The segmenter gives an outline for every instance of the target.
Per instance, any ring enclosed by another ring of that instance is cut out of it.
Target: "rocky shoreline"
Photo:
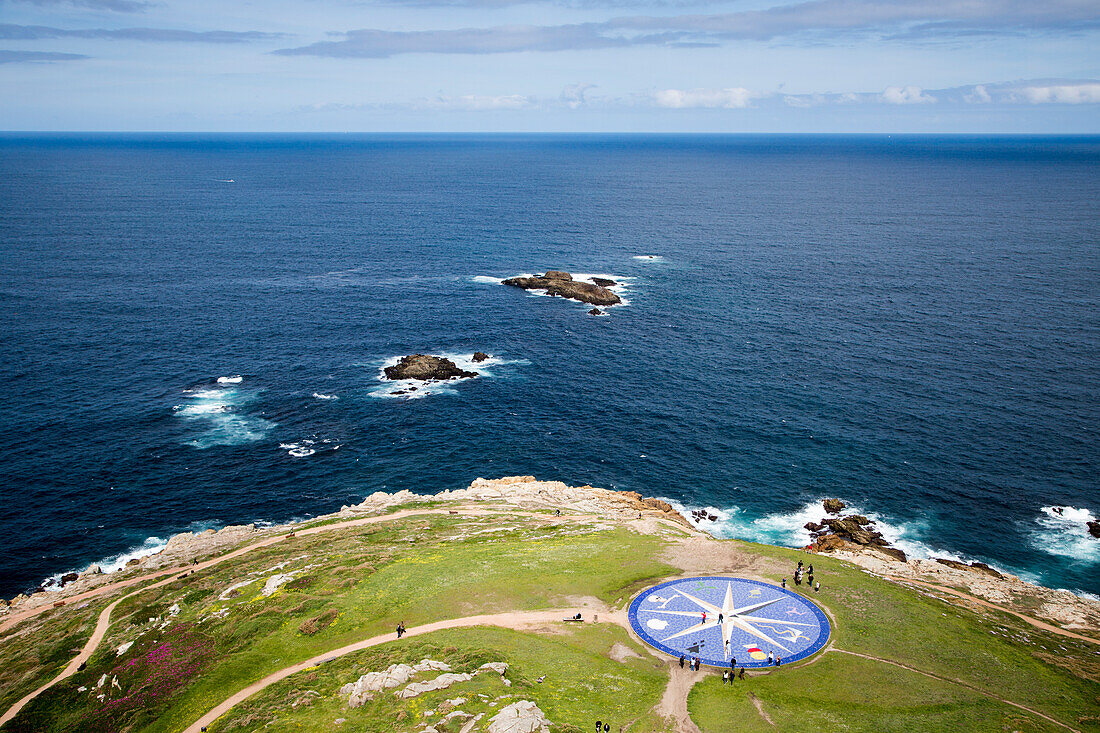
[[[259,528],[252,524],[202,532],[174,534],[162,551],[131,561],[126,567],[108,575],[94,565],[69,580],[60,590],[18,596],[10,602],[0,600],[0,619],[11,613],[64,603],[66,599],[107,583],[162,569],[184,566],[204,557],[320,521],[348,520],[423,503],[461,505],[480,504],[588,515],[607,521],[627,523],[661,521],[679,526],[694,541],[720,542],[695,526],[700,517],[684,517],[665,501],[626,491],[617,491],[588,486],[571,486],[559,481],[541,481],[532,476],[514,476],[495,479],[475,479],[468,487],[425,496],[405,489],[394,493],[375,492],[358,504],[343,506],[340,511],[301,522]],[[992,603],[1018,609],[1069,630],[1100,636],[1100,601],[1030,583],[980,563],[968,564],[949,559],[909,559],[898,549],[889,547],[867,518],[857,515],[841,516],[844,507],[826,502],[825,514],[835,514],[816,524],[814,543],[802,549],[810,553],[829,555],[853,563],[875,574],[895,580],[933,583],[961,590]]]

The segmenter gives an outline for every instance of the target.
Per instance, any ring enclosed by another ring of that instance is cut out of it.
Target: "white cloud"
[[[913,104],[934,103],[936,98],[925,93],[920,87],[911,85],[904,87],[892,86],[885,89],[881,97],[882,101],[891,104]]]
[[[581,84],[579,83],[566,86],[561,93],[560,100],[564,105],[571,109],[577,109],[585,105],[588,101],[585,96],[587,91],[597,85],[589,84]]]
[[[513,110],[520,110],[532,107],[535,103],[531,97],[523,95],[477,95],[472,94],[457,96],[440,95],[428,101],[425,106],[435,109],[446,110],[469,111]]]
[[[1032,104],[1058,103],[1063,104],[1081,104],[1100,103],[1100,83],[1087,83],[1039,86],[1030,86],[1019,89],[1018,94],[1022,100]]]
[[[969,103],[982,104],[992,103],[993,100],[985,85],[977,85],[968,93],[964,94],[964,100]]]
[[[654,94],[654,100],[657,106],[665,108],[681,109],[690,108],[714,108],[735,109],[746,108],[750,106],[753,93],[742,87],[737,88],[681,90],[677,89],[668,89],[659,91]]]

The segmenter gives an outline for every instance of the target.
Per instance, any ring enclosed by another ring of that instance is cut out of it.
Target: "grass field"
[[[681,531],[647,534],[602,519],[434,514],[406,517],[285,540],[127,599],[116,608],[107,636],[84,670],[36,699],[2,730],[39,733],[50,731],[179,731],[237,690],[273,672],[334,649],[393,630],[399,621],[411,627],[469,615],[605,604],[622,610],[636,591],[684,571],[672,564]],[[833,619],[832,650],[804,662],[722,688],[720,677],[704,676],[686,700],[692,718],[704,732],[758,730],[770,720],[781,730],[951,731],[1100,731],[1100,647],[1037,630],[1015,617],[986,609],[978,613],[881,579],[839,560],[813,557],[822,589],[812,597]],[[328,731],[342,717],[345,730],[417,731],[441,720],[449,699],[464,697],[463,712],[483,715],[477,731],[509,700],[533,699],[547,715],[555,732],[590,730],[598,717],[631,732],[672,730],[672,723],[653,712],[669,681],[666,663],[614,624],[554,625],[522,632],[495,628],[452,629],[382,644],[287,678],[236,707],[210,729],[220,731]],[[83,607],[54,609],[43,619],[18,627],[0,640],[0,693],[9,703],[57,673],[84,642],[107,599]],[[427,657],[446,661],[457,671],[472,671],[487,660],[508,662],[508,687],[495,675],[479,675],[455,688],[404,700],[387,693],[354,710],[337,691],[365,672]],[[806,556],[796,551],[732,541],[714,543],[778,583],[780,570]],[[455,717],[438,732],[457,733],[460,721]]]

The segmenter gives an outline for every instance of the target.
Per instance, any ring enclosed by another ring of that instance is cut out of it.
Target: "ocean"
[[[110,567],[159,548],[172,533],[238,523],[274,522],[332,512],[377,490],[428,493],[463,487],[474,478],[521,474],[665,497],[686,509],[709,506],[718,519],[703,526],[718,535],[801,547],[823,497],[842,497],[911,554],[978,560],[1047,585],[1100,594],[1100,544],[1084,526],[1100,513],[1100,137],[439,135],[0,135],[0,442],[1,594],[8,597],[95,561]],[[501,278],[550,268],[614,278],[626,302],[595,318],[581,304],[501,286]],[[404,394],[380,380],[381,369],[403,354],[446,354],[467,365],[474,350],[492,354],[478,378]]]

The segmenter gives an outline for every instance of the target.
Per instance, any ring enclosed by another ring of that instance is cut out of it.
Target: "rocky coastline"
[[[587,514],[608,522],[630,523],[640,527],[654,521],[686,531],[685,543],[720,543],[695,525],[701,523],[700,516],[684,517],[669,502],[628,491],[618,491],[589,486],[571,486],[559,481],[541,481],[532,476],[513,476],[496,479],[476,479],[467,487],[433,494],[419,494],[409,490],[373,493],[357,504],[343,506],[339,511],[297,523],[260,527],[253,524],[174,535],[160,552],[136,559],[114,573],[104,573],[97,565],[75,574],[59,590],[18,596],[9,602],[0,600],[0,621],[7,615],[49,605],[64,605],[66,600],[104,584],[167,568],[177,568],[273,535],[280,535],[319,521],[341,521],[388,512],[428,502],[436,505],[506,507],[531,511],[554,511],[571,514]],[[826,502],[824,519],[816,525],[814,542],[801,549],[808,553],[833,556],[859,566],[872,573],[895,581],[939,584],[1009,608],[1016,608],[1066,629],[1100,636],[1100,601],[1066,591],[1038,586],[980,563],[965,563],[946,558],[912,559],[888,545],[865,516],[841,516],[844,507]]]

